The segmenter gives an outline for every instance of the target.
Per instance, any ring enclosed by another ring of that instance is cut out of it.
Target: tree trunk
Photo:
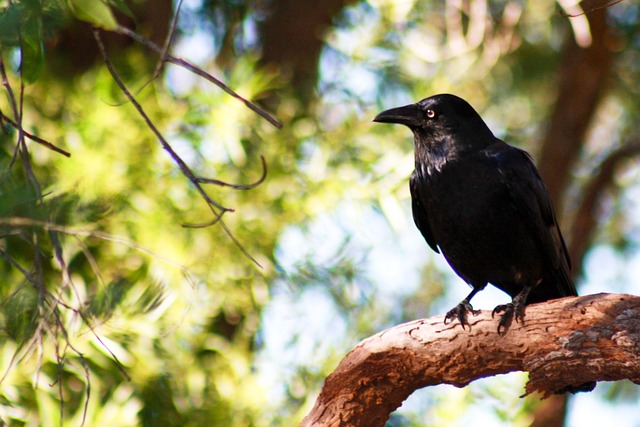
[[[556,101],[550,116],[550,121],[543,139],[543,143],[538,165],[539,170],[548,188],[557,211],[563,212],[563,196],[570,182],[573,167],[579,155],[603,92],[611,76],[613,53],[609,48],[612,38],[606,22],[607,9],[599,9],[586,14],[591,29],[592,43],[587,47],[579,47],[571,33],[565,45],[562,55],[562,62],[558,72],[559,76]]]
[[[566,42],[562,54],[562,61],[559,71],[557,96],[543,141],[538,167],[552,198],[558,213],[565,211],[563,197],[571,180],[571,172],[584,144],[588,129],[591,124],[612,70],[613,53],[609,47],[612,37],[606,22],[607,8],[592,11],[586,14],[589,23],[592,42],[588,47],[579,47],[572,33]],[[532,427],[556,427],[564,425],[567,395],[558,395],[552,397],[535,411]],[[572,260],[574,277],[582,271],[581,267],[587,248],[583,245],[571,242],[590,242],[596,227],[589,228],[570,226],[570,230],[581,235],[566,235],[570,243],[570,256]],[[586,4],[584,9],[588,10],[593,6]]]
[[[324,41],[325,32],[330,28],[334,20],[344,7],[354,2],[354,0],[324,0],[316,1],[284,0],[278,0],[270,3],[270,9],[268,15],[261,28],[261,38],[263,45],[262,63],[267,64],[275,64],[290,80],[295,93],[306,103],[312,99],[318,78],[318,70],[319,60]]]

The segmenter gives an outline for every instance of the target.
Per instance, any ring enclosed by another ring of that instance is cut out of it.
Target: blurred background
[[[349,0],[186,0],[182,2],[167,0],[0,0],[0,51],[2,78],[0,152],[0,426],[295,426],[312,406],[326,376],[358,341],[401,322],[444,313],[468,294],[468,288],[426,244],[411,219],[408,179],[413,169],[413,142],[409,129],[371,123],[377,112],[447,91],[465,98],[476,108],[499,138],[531,152],[552,194],[573,261],[579,293],[640,293],[640,169],[637,164],[640,153],[640,6],[637,1]],[[523,395],[527,374],[515,373],[477,381],[462,390],[446,385],[416,391],[390,419],[388,426],[539,426],[640,425],[639,387],[629,382],[600,383],[592,394],[544,399]],[[250,190],[203,183],[210,204],[185,176],[110,74],[90,26],[96,25],[111,64],[163,137],[196,175],[236,184],[252,184],[264,174],[260,155],[267,163],[267,179]],[[279,129],[214,84],[174,64],[159,62],[157,52],[118,31],[118,23],[215,76],[278,118],[284,126]],[[509,297],[489,288],[474,299],[474,308],[490,309]],[[216,224],[201,229],[183,226],[211,222],[222,210],[211,202],[229,209]],[[33,134],[71,154],[70,158],[32,139]]]

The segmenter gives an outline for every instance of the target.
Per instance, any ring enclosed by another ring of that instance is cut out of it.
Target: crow
[[[577,296],[577,292],[570,276],[571,261],[558,224],[550,196],[528,152],[509,145],[496,137],[470,104],[455,95],[441,94],[424,99],[417,103],[384,111],[375,117],[374,122],[402,124],[410,128],[414,135],[415,155],[415,169],[410,178],[410,189],[414,222],[431,248],[437,253],[442,253],[453,270],[472,287],[472,292],[445,316],[445,325],[457,318],[463,328],[468,324],[468,313],[477,314],[470,303],[472,298],[489,283],[511,296],[513,302],[496,306],[491,315],[502,313],[498,326],[498,333],[506,332],[515,317],[516,322],[524,323],[525,305],[568,296]]]

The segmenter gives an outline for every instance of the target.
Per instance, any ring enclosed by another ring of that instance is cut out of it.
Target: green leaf
[[[108,284],[103,288],[91,299],[86,311],[89,316],[99,319],[106,319],[110,318],[115,310],[121,303],[130,289],[132,284],[129,280],[122,278],[114,281]]]
[[[30,338],[34,333],[37,319],[37,313],[38,298],[36,293],[32,287],[24,286],[7,298],[0,308],[0,313],[4,320],[3,328],[15,342],[22,342],[26,339]]]
[[[19,38],[19,34],[18,29],[21,22],[22,16],[21,17],[23,7],[20,5],[11,4],[0,13],[0,43],[4,46],[14,46],[18,44]]]
[[[127,16],[133,19],[134,17],[133,13],[126,3],[125,0],[109,0],[109,4]]]
[[[25,40],[21,46],[22,64],[22,75],[26,83],[33,83],[39,78],[43,71],[45,60],[44,51],[40,42],[36,41],[27,41]]]
[[[43,45],[42,22],[39,16],[26,22],[22,31],[21,50],[21,62],[22,76],[27,83],[32,83],[38,79],[44,70],[45,58]]]
[[[78,19],[88,22],[95,26],[108,30],[115,30],[118,24],[109,6],[104,2],[100,0],[69,0],[69,5],[72,12]]]

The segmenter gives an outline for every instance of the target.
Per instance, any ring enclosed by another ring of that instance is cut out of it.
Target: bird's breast
[[[467,281],[483,283],[487,282],[497,283],[518,280],[518,268],[529,263],[536,264],[531,266],[531,275],[538,275],[540,268],[538,260],[532,260],[531,255],[539,253],[535,237],[531,235],[531,228],[514,203],[508,187],[495,167],[481,163],[448,161],[437,173],[432,173],[420,179],[420,192],[434,239],[453,268]]]
[[[458,218],[462,220],[466,218],[479,219],[483,218],[488,219],[496,209],[496,204],[501,205],[509,204],[508,189],[502,181],[498,171],[459,161],[454,161],[426,167],[424,181],[425,185],[424,194],[428,200],[427,205],[434,210],[434,214],[445,217],[449,221]]]
[[[482,253],[489,251],[502,251],[514,246],[518,239],[529,239],[528,228],[509,193],[509,189],[502,179],[498,170],[482,165],[466,163],[462,162],[448,162],[438,171],[432,173],[423,181],[425,185],[422,194],[426,200],[427,214],[434,237],[438,244],[444,251],[461,250]]]

